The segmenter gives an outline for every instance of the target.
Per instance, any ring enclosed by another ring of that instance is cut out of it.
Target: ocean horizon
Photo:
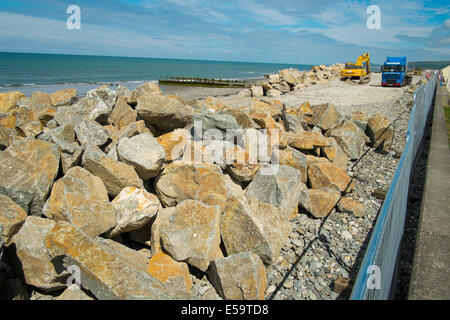
[[[264,63],[200,60],[153,58],[116,57],[100,56],[27,53],[18,53],[0,52],[0,92],[17,90],[30,92],[38,89],[45,92],[64,87],[76,87],[81,88],[104,84],[114,85],[123,84],[128,87],[134,87],[146,81],[152,81],[174,76],[222,79],[262,79],[266,74],[275,73],[284,68],[296,68],[302,71],[310,70],[312,65]]]

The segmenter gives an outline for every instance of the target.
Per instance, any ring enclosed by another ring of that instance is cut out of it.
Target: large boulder
[[[186,200],[178,204],[173,214],[170,218],[168,225],[161,230],[163,247],[176,261],[184,261],[204,272],[208,269],[211,260],[216,258],[220,250],[220,230],[221,212],[217,206],[208,206],[197,200]]]
[[[256,198],[275,207],[279,208],[281,212],[288,219],[295,216],[298,212],[298,204],[300,197],[300,191],[307,188],[301,180],[301,175],[299,170],[289,166],[280,165],[275,168],[273,174],[264,174],[263,170],[260,170],[246,189],[246,194],[247,198]]]
[[[25,221],[27,217],[27,213],[18,205],[14,202],[8,197],[4,195],[0,194],[0,242],[7,243],[12,237],[20,228]]]
[[[280,71],[279,70],[279,75],[280,79],[285,81],[291,85],[294,86],[298,84],[303,82],[302,78],[303,80],[302,74],[299,70],[291,68],[287,69],[284,69]]]
[[[260,97],[264,96],[264,94],[263,87],[261,86],[252,86],[251,89],[252,97]]]
[[[66,285],[64,280],[68,277],[66,272],[57,271],[46,251],[45,242],[46,235],[51,231],[55,224],[53,220],[37,217],[29,216],[19,231],[12,239],[10,245],[10,256],[12,260],[14,269],[20,276],[26,284],[39,288],[46,291],[51,291],[63,289]]]
[[[64,106],[69,106],[75,103],[78,99],[78,93],[76,89],[71,88],[67,88],[55,92],[50,95],[51,102],[53,106],[57,107]]]
[[[346,170],[347,164],[349,160],[348,156],[346,154],[339,145],[334,138],[328,138],[328,142],[330,143],[330,147],[325,147],[321,150],[323,150],[323,154],[326,158],[339,167],[345,170]]]
[[[116,210],[117,219],[117,223],[113,230],[111,230],[108,234],[111,238],[122,233],[140,229],[150,222],[154,216],[158,213],[158,210],[162,208],[159,200],[156,195],[150,193],[143,189],[138,189],[133,187],[129,187],[122,190],[116,198],[112,202],[112,203]]]
[[[175,99],[168,98],[160,95],[153,95],[148,93],[137,98],[137,105],[136,110],[139,116],[148,123],[161,130],[173,130],[177,128],[182,128],[193,123],[193,108],[182,103]]]
[[[18,100],[22,98],[26,98],[26,97],[23,93],[16,91],[11,91],[13,92],[0,93],[0,112],[5,113],[7,113],[17,105]]]
[[[316,162],[309,165],[308,170],[308,177],[309,183],[312,189],[333,189],[342,192],[350,190],[352,181],[350,177],[343,169],[339,167],[332,163],[320,162]]]
[[[117,93],[106,85],[99,87],[91,90],[87,92],[86,97],[87,98],[97,98],[101,100],[107,105],[108,109],[112,109],[117,99]]]
[[[286,149],[278,151],[278,157],[275,161],[279,164],[284,166],[288,166],[292,167],[300,172],[301,181],[306,184],[307,182],[307,160],[306,155],[295,149],[288,146]],[[277,155],[277,153],[273,154]]]
[[[394,134],[394,130],[392,126],[390,126],[389,119],[378,113],[368,120],[367,127],[366,131],[368,136],[370,137],[371,142],[371,146],[375,148],[386,152],[390,150],[393,140]]]
[[[110,115],[109,121],[120,130],[120,129],[129,125],[135,122],[137,117],[137,112],[130,107],[126,101],[126,98],[120,96],[117,101]]]
[[[152,135],[148,133],[143,133],[130,138],[125,137],[120,140],[117,146],[117,152],[119,160],[134,167],[139,176],[144,180],[147,180],[156,176],[161,171],[166,158],[166,154],[164,149]]]
[[[210,164],[196,164],[179,161],[175,161],[165,167],[155,184],[157,193],[163,205],[167,207],[171,207],[175,206],[183,201],[188,199],[199,200],[209,205],[218,205],[221,209],[226,202],[227,194],[227,190],[225,182],[223,178],[221,169],[218,165]]]
[[[109,133],[106,129],[96,122],[92,120],[82,117],[83,118],[78,118],[74,129],[76,133],[78,140],[83,147],[89,144],[93,144],[97,146],[101,146],[107,143],[109,138]]]
[[[294,133],[290,132],[282,134],[280,143],[284,146],[289,146],[296,149],[300,151],[305,150],[313,150],[319,147],[327,147],[330,145],[326,138],[320,133],[304,131],[305,132],[300,132]]]
[[[223,299],[232,300],[263,300],[267,284],[266,274],[264,265],[259,256],[248,252],[241,253],[222,258],[218,258],[212,262],[208,275],[210,279],[217,291]]]
[[[162,252],[159,252],[153,255],[148,264],[148,273],[152,276],[160,281],[171,291],[181,291],[182,293],[189,294],[192,288],[192,282],[188,266],[185,262],[179,262],[173,259],[168,255]]]
[[[333,137],[342,149],[347,155],[351,160],[358,159],[363,153],[366,140],[366,137],[363,131],[353,122],[348,120],[344,120],[340,125],[331,131],[331,137]]]
[[[212,113],[194,114],[194,127],[195,137],[200,137],[206,140],[211,139],[211,134],[213,135],[217,133],[216,131],[220,131],[221,135],[225,138],[225,134],[227,130],[235,130],[240,128],[237,122],[233,116],[227,113],[221,112],[215,112],[217,113]],[[206,131],[211,130],[208,132]]]
[[[156,138],[157,142],[164,148],[167,161],[173,161],[179,159],[183,156],[187,143],[192,139],[191,135],[188,130],[182,129],[177,129],[175,130],[160,136]]]
[[[35,137],[42,132],[43,126],[36,113],[27,107],[18,107],[14,110],[13,114],[15,118],[15,129],[21,136],[26,137]]]
[[[230,255],[248,251],[257,254],[267,264],[272,264],[276,262],[279,256],[281,248],[285,245],[291,230],[291,226],[286,216],[277,208],[256,198],[248,199],[244,197],[239,198],[235,197],[229,197],[222,216],[221,230],[222,238],[227,254]]]
[[[0,193],[6,195],[23,208],[28,213],[32,206],[38,211],[43,205],[50,191],[52,184],[58,173],[60,157],[56,145],[39,140],[29,139],[25,139],[15,143],[0,154],[0,185]]]
[[[93,174],[100,178],[103,182],[107,190],[109,195],[114,197],[118,195],[124,188],[129,187],[143,188],[143,181],[141,180],[133,167],[125,163],[117,161],[107,156],[99,149],[94,146],[90,145],[86,150],[83,156],[83,167]]]
[[[83,151],[83,149],[78,143],[74,142],[72,143],[53,137],[52,142],[58,146],[58,150],[60,154],[62,170],[64,174],[71,168],[80,164]]]
[[[44,215],[57,221],[67,221],[78,227],[92,237],[99,235],[111,230],[116,224],[116,214],[115,209],[109,201],[108,195],[105,186],[101,180],[84,169],[80,167],[73,167],[67,171],[64,177],[55,182],[53,186],[51,196],[45,204],[43,211]]]
[[[340,198],[340,192],[335,190],[308,189],[301,192],[300,202],[300,206],[310,213],[313,217],[318,218],[326,218],[331,212],[338,202]]]
[[[38,115],[45,110],[49,108],[53,107],[51,100],[51,98],[49,94],[43,92],[35,91],[31,95],[28,107],[37,115]]]
[[[104,101],[97,97],[88,97],[86,96],[78,101],[75,105],[72,106],[73,110],[79,114],[99,123],[103,124],[107,123],[108,117],[112,111],[112,107],[108,106]]]
[[[304,117],[305,122],[311,125],[316,126],[325,131],[328,130],[333,129],[339,125],[342,121],[342,117],[341,115],[334,105],[330,104],[325,104],[321,105],[317,105],[311,107],[313,114],[311,117]]]
[[[80,230],[68,223],[60,222],[54,226],[47,236],[45,243],[50,255],[56,259],[62,256],[64,267],[73,266],[77,266],[80,271],[80,281],[83,287],[90,291],[97,299],[104,300],[127,300],[125,299],[157,300],[161,299],[165,300],[177,298],[171,295],[161,282],[152,277],[147,273],[137,269],[129,263],[126,259],[115,253],[112,249],[90,237]]]

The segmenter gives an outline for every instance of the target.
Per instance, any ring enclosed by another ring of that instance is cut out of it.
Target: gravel
[[[266,295],[266,299],[311,300],[340,300],[349,298],[332,291],[334,281],[338,276],[349,277],[354,283],[379,210],[384,201],[373,196],[373,192],[377,189],[387,191],[396,170],[399,160],[398,153],[402,152],[405,146],[408,123],[413,99],[413,95],[406,92],[408,88],[401,88],[393,98],[389,97],[375,105],[371,104],[361,105],[350,112],[357,110],[365,110],[370,117],[376,110],[389,118],[391,122],[397,119],[393,126],[395,130],[392,152],[380,153],[366,146],[366,150],[371,149],[358,163],[350,163],[347,170],[355,180],[355,189],[348,196],[365,204],[365,215],[360,218],[334,210],[325,220],[316,219],[305,212],[301,212],[293,221],[293,230],[289,238],[289,243],[282,249],[281,256],[278,263],[268,268],[268,289]],[[394,100],[395,108],[391,108]]]

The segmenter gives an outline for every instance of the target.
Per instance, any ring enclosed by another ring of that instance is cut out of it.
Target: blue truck
[[[393,86],[400,87],[411,84],[412,79],[411,75],[407,74],[407,57],[387,57],[387,58],[383,65],[381,70],[382,72],[382,86]]]

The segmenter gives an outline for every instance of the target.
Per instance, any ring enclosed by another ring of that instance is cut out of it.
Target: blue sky
[[[80,54],[241,61],[310,64],[329,64],[354,60],[364,52],[369,52],[375,62],[382,63],[386,56],[407,55],[410,61],[427,60],[450,60],[450,5],[448,1],[400,0],[361,1],[338,0],[166,0],[13,0],[0,0],[0,51],[17,52]],[[67,15],[66,10],[69,5],[78,5],[81,9],[81,30],[67,30],[66,25]],[[379,5],[381,12],[381,30],[369,30],[365,24],[369,16],[366,11],[369,5]]]

